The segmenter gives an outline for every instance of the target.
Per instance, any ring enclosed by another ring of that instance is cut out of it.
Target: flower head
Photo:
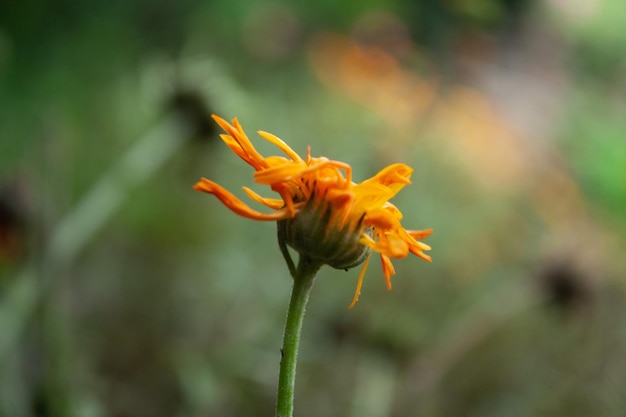
[[[264,157],[254,147],[236,118],[231,123],[213,114],[214,120],[226,131],[220,137],[232,151],[255,169],[254,178],[256,183],[267,185],[280,195],[280,199],[263,198],[248,188],[242,187],[251,199],[272,209],[269,214],[254,210],[227,190],[214,182],[204,178],[194,185],[194,189],[214,195],[232,211],[241,216],[256,220],[278,221],[279,243],[293,275],[293,264],[284,245],[288,244],[300,254],[322,264],[327,264],[335,268],[348,269],[365,261],[350,308],[356,304],[371,252],[379,253],[387,286],[391,290],[391,276],[396,274],[390,258],[404,258],[410,253],[430,262],[431,258],[423,252],[431,248],[418,240],[431,234],[432,230],[405,230],[401,224],[402,213],[388,201],[410,182],[412,168],[403,164],[393,164],[385,168],[373,177],[358,184],[352,181],[352,170],[349,164],[324,157],[311,157],[309,147],[304,160],[278,137],[263,131],[257,132],[261,137],[277,146],[285,155]]]

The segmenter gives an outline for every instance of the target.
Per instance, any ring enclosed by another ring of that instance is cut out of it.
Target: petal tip
[[[202,178],[201,180],[194,184],[192,188],[197,191],[207,192],[211,192],[211,188],[210,186],[211,182],[205,178]]]

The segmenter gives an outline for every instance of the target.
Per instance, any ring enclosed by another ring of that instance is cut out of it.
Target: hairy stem
[[[298,350],[305,309],[315,276],[321,265],[307,257],[301,256],[295,273],[290,302],[288,310],[281,353],[281,359],[276,408],[276,417],[293,417],[294,393]]]

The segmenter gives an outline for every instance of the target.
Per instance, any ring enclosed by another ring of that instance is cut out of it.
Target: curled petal
[[[288,156],[294,161],[299,162],[303,162],[300,156],[290,147],[286,143],[276,136],[268,132],[261,131],[256,132],[262,137],[271,143],[275,145]]]
[[[393,197],[393,193],[391,189],[383,185],[375,183],[362,183],[354,186],[355,192],[358,195],[357,206],[362,208],[363,211],[371,211],[383,207],[389,198]]]
[[[426,255],[423,251],[412,247],[411,249],[410,247],[410,252],[424,260],[428,262],[432,262],[432,258],[428,255]]]
[[[303,170],[304,163],[290,161],[284,158],[280,161],[277,156],[271,159],[271,166],[257,171],[254,175],[255,182],[266,185],[272,185],[278,183],[290,181],[298,177]]]
[[[415,239],[422,239],[427,237],[433,233],[434,229],[428,229],[424,230],[407,230],[408,234]]]
[[[371,249],[376,250],[376,248],[377,242],[371,237],[366,233],[362,233],[359,240],[360,243],[371,248]]]
[[[400,220],[404,217],[403,216],[402,212],[393,204],[389,202],[387,202],[383,205],[383,209],[384,209],[393,215],[396,219]]]
[[[361,290],[364,276],[368,266],[371,257],[371,253],[365,260],[357,281],[357,285],[355,291],[355,293],[353,299],[351,303],[348,307],[348,309],[352,309],[358,300],[360,295]]]
[[[243,189],[250,198],[257,202],[275,210],[280,210],[284,205],[284,200],[266,198],[262,197],[249,188],[244,186]]]
[[[245,151],[233,137],[227,134],[220,134],[219,136],[226,145],[238,156],[256,169],[258,170],[263,167],[256,161],[250,160],[249,157]]]
[[[409,252],[409,244],[397,234],[391,232],[387,234],[388,250],[391,257],[398,258],[406,257]]]
[[[193,188],[198,191],[200,191],[215,195],[225,206],[235,213],[241,216],[255,220],[268,221],[273,221],[285,219],[291,217],[287,209],[282,209],[268,214],[262,213],[252,209],[227,190],[219,185],[207,179],[203,178],[199,182],[195,184]]]
[[[422,242],[418,241],[411,241],[411,246],[414,247],[415,247],[422,251],[423,250],[431,250],[431,247],[428,245]]]
[[[352,173],[350,165],[339,161],[328,160],[327,158],[311,158],[310,162],[307,162],[307,168],[300,173],[304,176],[316,172],[317,174],[317,178],[327,183],[342,184],[346,186],[351,186],[351,177]],[[342,168],[346,174],[345,179],[341,172]],[[329,170],[326,168],[332,168]]]
[[[380,256],[382,264],[384,277],[385,277],[387,289],[391,290],[392,286],[391,281],[391,277],[396,274],[395,273],[395,269],[392,264],[390,259],[386,256],[381,254]]]
[[[404,229],[400,227],[400,228],[396,229],[398,230],[401,237],[403,239],[408,242],[411,246],[416,248],[420,250],[430,250],[431,248],[430,246],[422,242],[416,240]]]
[[[365,233],[362,234],[359,241],[362,244],[381,254],[391,258],[405,258],[409,253],[413,253],[424,259],[430,258],[423,254],[422,250],[430,250],[429,246],[415,240],[409,236],[404,237],[402,231],[389,230],[385,231],[377,230],[374,239]]]
[[[212,117],[229,135],[220,135],[229,148],[239,156],[246,162],[258,170],[267,166],[264,158],[254,147],[243,130],[243,129],[237,118],[232,119],[233,125],[229,124],[228,122],[217,115],[213,114]]]
[[[373,226],[378,228],[382,230],[390,229],[397,226],[398,222],[390,213],[385,210],[374,210],[376,211],[367,212],[365,219],[365,224]]]
[[[283,199],[285,206],[286,209],[289,214],[289,218],[293,218],[295,215],[295,203],[293,197],[293,196],[290,192],[287,187],[281,187],[278,191],[281,195]],[[305,203],[300,203],[303,204]]]
[[[396,163],[388,166],[382,170],[373,177],[363,182],[366,183],[378,183],[390,188],[393,192],[392,196],[396,194],[406,185],[411,183],[410,179],[413,169],[405,164]]]

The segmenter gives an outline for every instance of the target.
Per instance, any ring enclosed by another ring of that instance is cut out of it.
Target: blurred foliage
[[[268,195],[252,183],[251,170],[222,145],[209,113],[238,118],[264,155],[276,152],[253,133],[260,128],[280,136],[302,154],[307,150],[352,164],[357,182],[395,161],[415,167],[413,182],[393,202],[403,211],[406,228],[432,228],[433,264],[399,259],[392,292],[386,292],[377,260],[372,261],[358,305],[346,312],[358,273],[321,269],[305,322],[296,397],[297,416],[488,416],[621,415],[626,407],[624,293],[626,222],[625,63],[624,7],[616,0],[530,2],[521,0],[350,2],[157,1],[101,2],[27,0],[0,3],[0,363],[0,416],[152,417],[165,416],[272,416],[282,328],[290,287],[288,273],[275,243],[275,226],[238,218],[211,198],[192,191],[191,185],[204,175],[237,192],[243,184]]]

